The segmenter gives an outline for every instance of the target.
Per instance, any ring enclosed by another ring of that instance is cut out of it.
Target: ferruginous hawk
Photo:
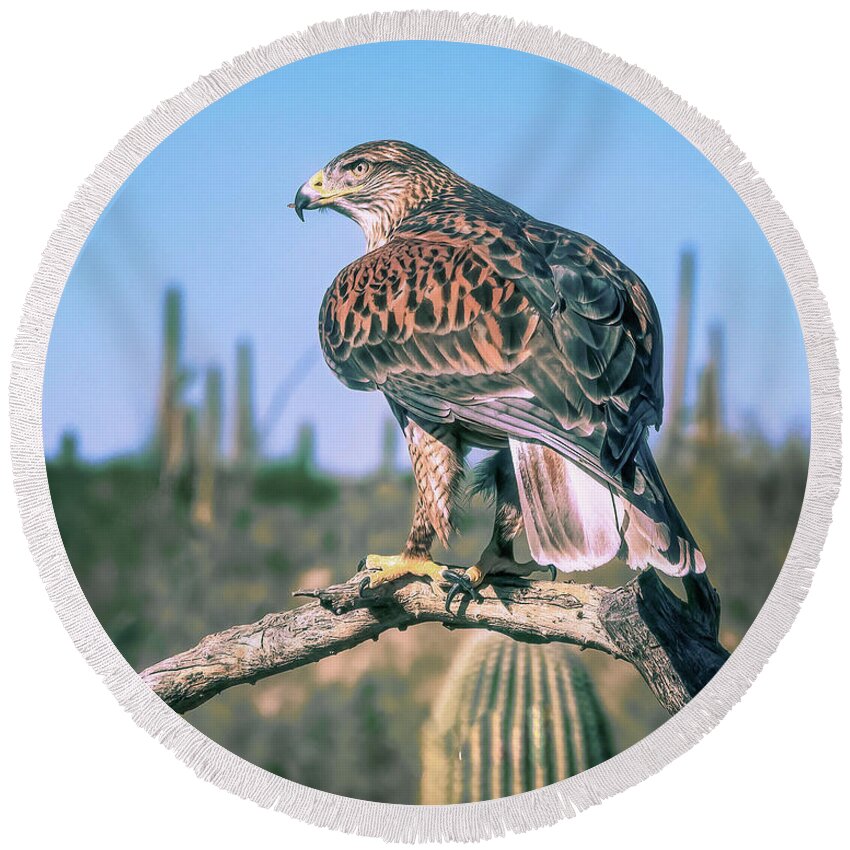
[[[400,555],[367,557],[368,587],[409,574],[424,575],[475,596],[475,587],[489,574],[526,575],[546,564],[567,572],[595,568],[618,556],[637,570],[651,565],[675,577],[705,570],[705,560],[667,490],[646,441],[648,428],[660,426],[663,408],[661,324],[653,299],[640,278],[592,238],[542,221],[468,181],[423,150],[401,141],[381,141],[359,145],[337,156],[299,188],[293,206],[303,220],[303,211],[329,207],[356,221],[365,233],[367,252],[337,274],[320,307],[319,330],[325,359],[340,380],[352,389],[382,391],[406,436],[419,492],[411,532]],[[474,446],[498,450],[485,468],[495,492],[497,510],[493,538],[476,565],[464,571],[432,563],[430,552],[435,536],[448,545],[466,449]],[[513,556],[513,541],[524,525],[534,564],[517,564]]]

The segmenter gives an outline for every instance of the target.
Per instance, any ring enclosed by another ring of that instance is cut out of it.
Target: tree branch
[[[484,584],[480,604],[464,599],[453,612],[446,611],[443,594],[429,583],[412,577],[381,586],[362,598],[357,591],[362,572],[347,582],[316,590],[298,591],[295,595],[313,597],[312,602],[286,612],[269,614],[253,624],[237,626],[204,638],[196,646],[147,668],[139,675],[172,709],[182,713],[197,707],[225,689],[300,667],[346,650],[394,628],[402,629],[424,622],[439,622],[450,628],[486,628],[525,642],[541,643],[555,641],[598,650],[631,663],[639,671],[660,703],[673,714],[695,695],[729,657],[718,641],[719,600],[705,575],[686,579],[687,603],[667,589],[653,570],[647,570],[620,589],[572,583],[516,580],[509,584]]]

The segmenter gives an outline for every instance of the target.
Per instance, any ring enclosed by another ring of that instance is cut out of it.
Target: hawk
[[[604,247],[587,236],[536,219],[518,207],[469,182],[422,149],[398,140],[360,144],[337,156],[299,188],[292,206],[302,221],[304,210],[330,208],[357,222],[366,237],[366,253],[339,272],[324,297],[318,320],[323,356],[338,378],[351,389],[382,391],[407,440],[418,492],[410,534],[400,555],[368,555],[363,590],[408,574],[427,576],[456,592],[477,596],[476,588],[487,575],[527,575],[548,565],[566,572],[596,568],[619,556],[635,570],[653,566],[674,577],[705,571],[704,558],[663,482],[647,442],[648,429],[662,424],[662,328],[654,301],[642,280]],[[477,487],[494,491],[496,508],[493,538],[473,568],[451,569],[430,560],[434,538],[448,546],[465,454],[471,446],[495,450],[479,475]],[[513,541],[524,527],[534,562],[522,564],[514,560]]]

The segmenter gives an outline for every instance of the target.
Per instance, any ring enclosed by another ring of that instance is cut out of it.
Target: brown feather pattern
[[[453,529],[452,515],[462,470],[462,465],[456,436],[452,429],[439,426],[427,431],[412,421],[408,421],[404,429],[418,490],[418,501],[424,510],[424,516],[442,543],[447,546]]]
[[[324,359],[349,388],[383,391],[407,430],[413,422],[421,431],[406,434],[427,489],[443,487],[444,459],[424,461],[437,444],[460,453],[465,446],[503,447],[510,439],[540,444],[579,465],[585,472],[654,522],[666,524],[667,559],[681,565],[696,546],[657,472],[646,444],[646,430],[661,423],[663,406],[661,325],[652,297],[640,278],[600,244],[585,235],[537,220],[515,206],[466,181],[425,152],[396,141],[361,145],[329,164],[332,174],[345,168],[346,157],[366,157],[373,163],[369,178],[337,207],[362,225],[370,250],[338,274],[323,301],[318,322]],[[435,495],[427,512],[442,540],[448,534],[450,510]]]

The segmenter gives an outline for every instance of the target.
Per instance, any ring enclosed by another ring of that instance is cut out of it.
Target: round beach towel
[[[240,795],[319,824],[398,840],[474,839],[553,822],[640,780],[692,745],[738,700],[788,627],[807,588],[837,488],[837,421],[823,415],[839,394],[830,323],[805,251],[779,205],[722,131],[639,69],[564,35],[495,18],[424,12],[373,16],[319,26],[240,57],[160,106],[125,137],[80,190],[48,246],[20,327],[13,378],[13,452],[22,514],[36,560],[68,632],[126,709],[204,777]]]

